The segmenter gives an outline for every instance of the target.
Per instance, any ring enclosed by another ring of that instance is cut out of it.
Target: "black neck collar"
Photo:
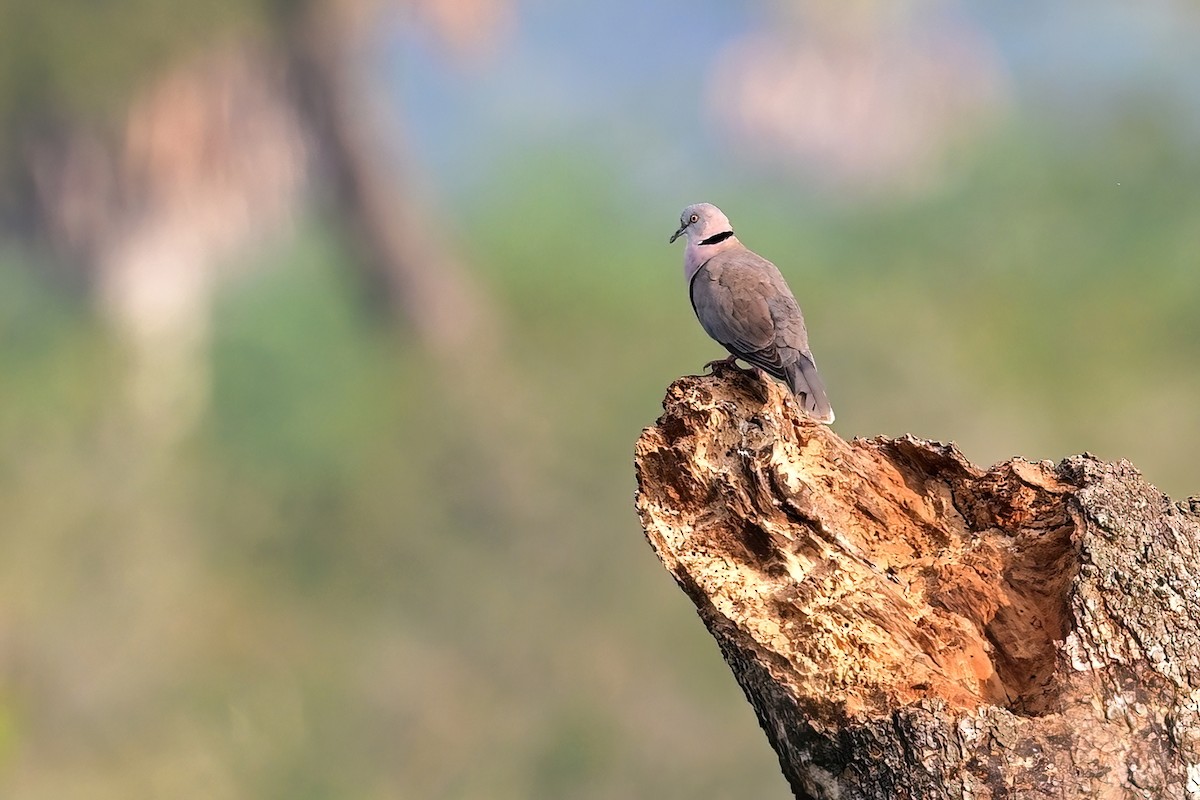
[[[709,237],[699,242],[700,246],[717,244],[735,235],[732,230],[728,230]]]

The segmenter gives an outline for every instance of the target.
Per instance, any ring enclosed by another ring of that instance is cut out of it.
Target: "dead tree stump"
[[[951,446],[907,437],[847,441],[806,418],[780,385],[738,371],[724,370],[712,377],[683,377],[669,388],[660,420],[641,435],[636,447],[637,507],[651,547],[693,602],[753,707],[796,797],[821,800],[973,798],[1127,798],[1200,800],[1200,497],[1177,505],[1148,484],[1128,462],[1105,463],[1087,454],[1056,464],[1015,459],[982,471]]]

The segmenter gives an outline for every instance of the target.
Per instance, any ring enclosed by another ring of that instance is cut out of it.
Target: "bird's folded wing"
[[[693,279],[691,289],[692,304],[698,319],[706,332],[735,355],[771,373],[781,375],[783,370],[781,355],[776,346],[775,325],[768,299],[774,294],[764,275],[755,271],[724,267],[711,262],[700,269]]]

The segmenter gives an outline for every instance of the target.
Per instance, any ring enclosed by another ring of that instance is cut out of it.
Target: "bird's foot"
[[[708,371],[707,374],[711,375],[715,374],[718,368],[723,369],[736,369],[736,356],[731,355],[725,358],[711,361],[704,365],[704,369]]]

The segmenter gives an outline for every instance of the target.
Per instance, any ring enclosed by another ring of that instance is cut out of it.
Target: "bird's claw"
[[[729,369],[736,368],[736,356],[731,356],[721,359],[714,360],[706,363],[703,368],[708,371],[707,374],[711,375],[715,374],[718,368],[725,369]]]

